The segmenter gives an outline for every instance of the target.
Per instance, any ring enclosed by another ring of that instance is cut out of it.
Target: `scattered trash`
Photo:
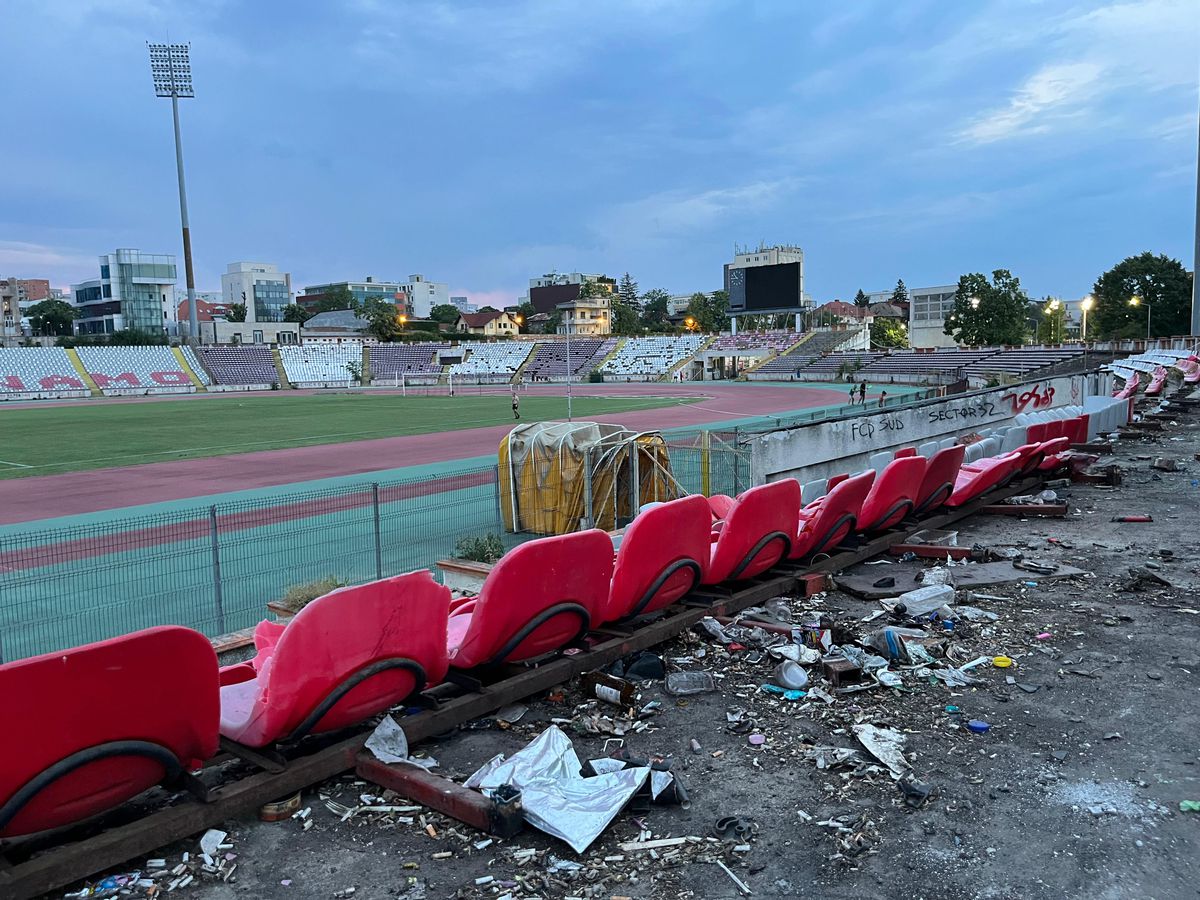
[[[686,696],[716,691],[716,686],[713,677],[710,673],[701,671],[681,671],[668,674],[666,680],[665,688],[668,693],[675,696]]]
[[[783,688],[793,690],[801,690],[808,686],[808,673],[797,663],[786,659],[776,667],[773,674],[775,682]]]
[[[583,853],[650,777],[650,767],[629,767],[586,778],[580,775],[582,766],[569,738],[556,726],[551,725],[523,749],[506,759],[502,754],[494,757],[467,779],[466,786],[480,790],[490,797],[501,787],[510,786],[520,791],[522,808],[526,820],[535,827],[563,840],[578,853]]]
[[[1179,810],[1182,812],[1200,812],[1200,801],[1194,800],[1183,800],[1179,802]]]
[[[897,779],[909,773],[910,765],[902,752],[907,738],[900,732],[893,729],[880,728],[869,724],[852,725],[852,731],[871,755],[885,765]]]
[[[1161,471],[1168,472],[1175,472],[1180,470],[1177,460],[1173,458],[1158,457],[1153,460],[1151,464],[1151,468]]]
[[[914,809],[919,808],[925,804],[933,792],[933,787],[912,777],[905,777],[898,780],[897,784],[904,797],[905,804]]]
[[[390,715],[386,715],[365,742],[365,747],[380,761],[388,764],[405,763],[415,765],[427,770],[437,767],[437,761],[432,758],[410,758],[408,743],[403,730]]]
[[[259,808],[259,817],[261,821],[268,822],[281,821],[289,818],[301,808],[301,794],[298,792],[292,796],[283,800],[268,803]]]
[[[990,729],[990,724],[985,721],[976,719],[968,720],[967,727],[972,733],[981,734],[988,732]]]
[[[1014,661],[1006,656],[1000,655],[992,658],[992,665],[997,668],[1007,668],[1014,665]]]
[[[514,703],[504,707],[497,711],[494,716],[497,722],[501,722],[509,725],[517,723],[528,711],[528,707],[518,703]]]
[[[1152,516],[1148,515],[1126,515],[1128,516],[1114,517],[1110,521],[1121,523],[1150,523],[1154,521]]]
[[[623,679],[600,672],[591,672],[585,674],[580,681],[587,695],[616,706],[625,707],[631,706],[636,701],[636,690],[632,683]]]
[[[614,663],[609,670],[610,674],[635,682],[655,680],[662,680],[666,675],[665,665],[661,657],[651,651],[641,651]]]

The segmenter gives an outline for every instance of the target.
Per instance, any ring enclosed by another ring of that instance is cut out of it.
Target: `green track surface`
[[[446,396],[352,395],[201,399],[128,403],[100,403],[0,411],[0,479],[290,448],[501,425],[513,422],[508,394],[491,396]],[[694,400],[659,397],[576,397],[573,414],[579,418],[676,405]],[[525,421],[549,420],[566,415],[563,398],[521,396],[521,414]]]

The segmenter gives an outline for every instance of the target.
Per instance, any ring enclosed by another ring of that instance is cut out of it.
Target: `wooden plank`
[[[1046,503],[1044,504],[995,504],[985,506],[979,511],[983,514],[1023,517],[1046,517],[1061,518],[1067,515],[1067,503]]]
[[[923,586],[918,579],[926,567],[913,563],[898,563],[891,566],[868,567],[870,571],[862,574],[840,575],[836,580],[839,588],[858,597],[869,600],[891,598]],[[1011,562],[1001,562],[973,564],[953,569],[955,586],[959,588],[974,588],[1020,581],[1036,581],[1076,576],[1086,574],[1084,570],[1061,564],[1054,573],[1044,574],[1015,568]],[[889,577],[895,580],[893,586],[875,587],[875,582]]]

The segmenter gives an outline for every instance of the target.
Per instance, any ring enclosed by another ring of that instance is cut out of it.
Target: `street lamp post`
[[[1086,342],[1087,336],[1087,317],[1088,311],[1095,305],[1095,298],[1091,295],[1087,295],[1080,301],[1080,308],[1082,316],[1080,337],[1082,341]]]
[[[1130,306],[1137,307],[1144,304],[1147,310],[1147,324],[1146,337],[1147,343],[1151,338],[1151,304],[1138,295],[1133,295],[1128,302]]]
[[[189,310],[189,338],[197,341],[199,331],[191,246],[190,229],[185,184],[178,102],[180,98],[194,98],[189,55],[190,44],[159,44],[149,43],[149,48],[152,76],[157,97],[169,97],[172,101],[172,106],[185,271]]]

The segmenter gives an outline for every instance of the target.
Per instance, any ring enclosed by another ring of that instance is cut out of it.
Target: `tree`
[[[1066,339],[1066,308],[1060,299],[1047,296],[1040,303],[1034,304],[1039,313],[1038,319],[1034,332],[1038,341],[1044,344],[1060,344]]]
[[[953,336],[956,342],[975,345],[1014,345],[1023,343],[1028,330],[1026,317],[1029,300],[1018,279],[1007,270],[994,270],[991,282],[982,273],[972,273],[960,277],[954,299],[954,308],[945,321],[944,333]]]
[[[236,303],[228,305],[225,317],[226,322],[241,323],[246,322],[247,310],[246,304],[242,303]]]
[[[860,288],[856,294],[853,302],[857,306],[863,308],[870,306],[870,301],[866,294]],[[899,288],[903,286],[903,282],[899,282],[898,287]],[[905,288],[905,297],[907,300],[907,293]],[[895,294],[893,294],[893,299],[895,298]]]
[[[34,305],[28,309],[28,313],[34,333],[47,335],[70,335],[73,331],[73,322],[76,316],[76,309],[70,304],[61,300],[44,300]]]
[[[622,302],[636,309],[640,307],[639,294],[639,288],[637,283],[627,271],[621,278],[617,292],[617,298]]]
[[[303,324],[313,315],[299,305],[294,303],[285,307],[283,311],[283,322],[298,323]]]
[[[479,312],[500,312],[494,307],[488,305],[480,308]]]
[[[872,348],[901,349],[909,347],[909,337],[906,323],[899,319],[888,317],[874,318],[870,326],[870,340]]]
[[[451,304],[437,304],[432,307],[430,311],[429,318],[439,323],[452,325],[457,322],[460,312],[458,308]]]
[[[896,286],[893,291],[889,302],[894,304],[901,303],[909,303],[909,298],[908,291],[902,279],[898,279]],[[856,305],[859,299],[856,297]],[[859,304],[863,306],[868,304]]]
[[[668,322],[668,314],[670,295],[666,290],[656,288],[648,291],[641,296],[641,320],[643,327],[654,330],[664,328]]]
[[[356,303],[352,308],[356,315],[368,321],[368,332],[380,342],[394,342],[400,338],[402,331],[401,316],[394,302],[386,299],[373,297],[364,301]]]
[[[531,302],[527,301],[517,305],[514,309],[514,314],[520,318],[519,325],[519,331],[526,332],[528,328],[528,324],[532,316],[536,315],[536,309]]]
[[[698,292],[691,296],[686,313],[690,317],[695,320],[697,330],[708,332],[718,332],[728,327],[728,294],[723,290],[707,294]]]
[[[1166,256],[1144,253],[1127,258],[1099,277],[1092,288],[1097,303],[1089,316],[1089,331],[1104,339],[1127,337],[1144,337],[1147,332],[1147,315],[1149,315],[1150,331],[1153,336],[1189,333],[1192,278],[1179,261]],[[1137,306],[1130,305],[1133,296],[1140,298]]]
[[[325,292],[314,308],[316,313],[355,308],[355,299],[353,293],[344,285],[339,285]]]
[[[611,297],[611,332],[618,334],[634,334],[639,331],[640,321],[640,308],[637,284],[627,271],[622,277],[616,294]]]

